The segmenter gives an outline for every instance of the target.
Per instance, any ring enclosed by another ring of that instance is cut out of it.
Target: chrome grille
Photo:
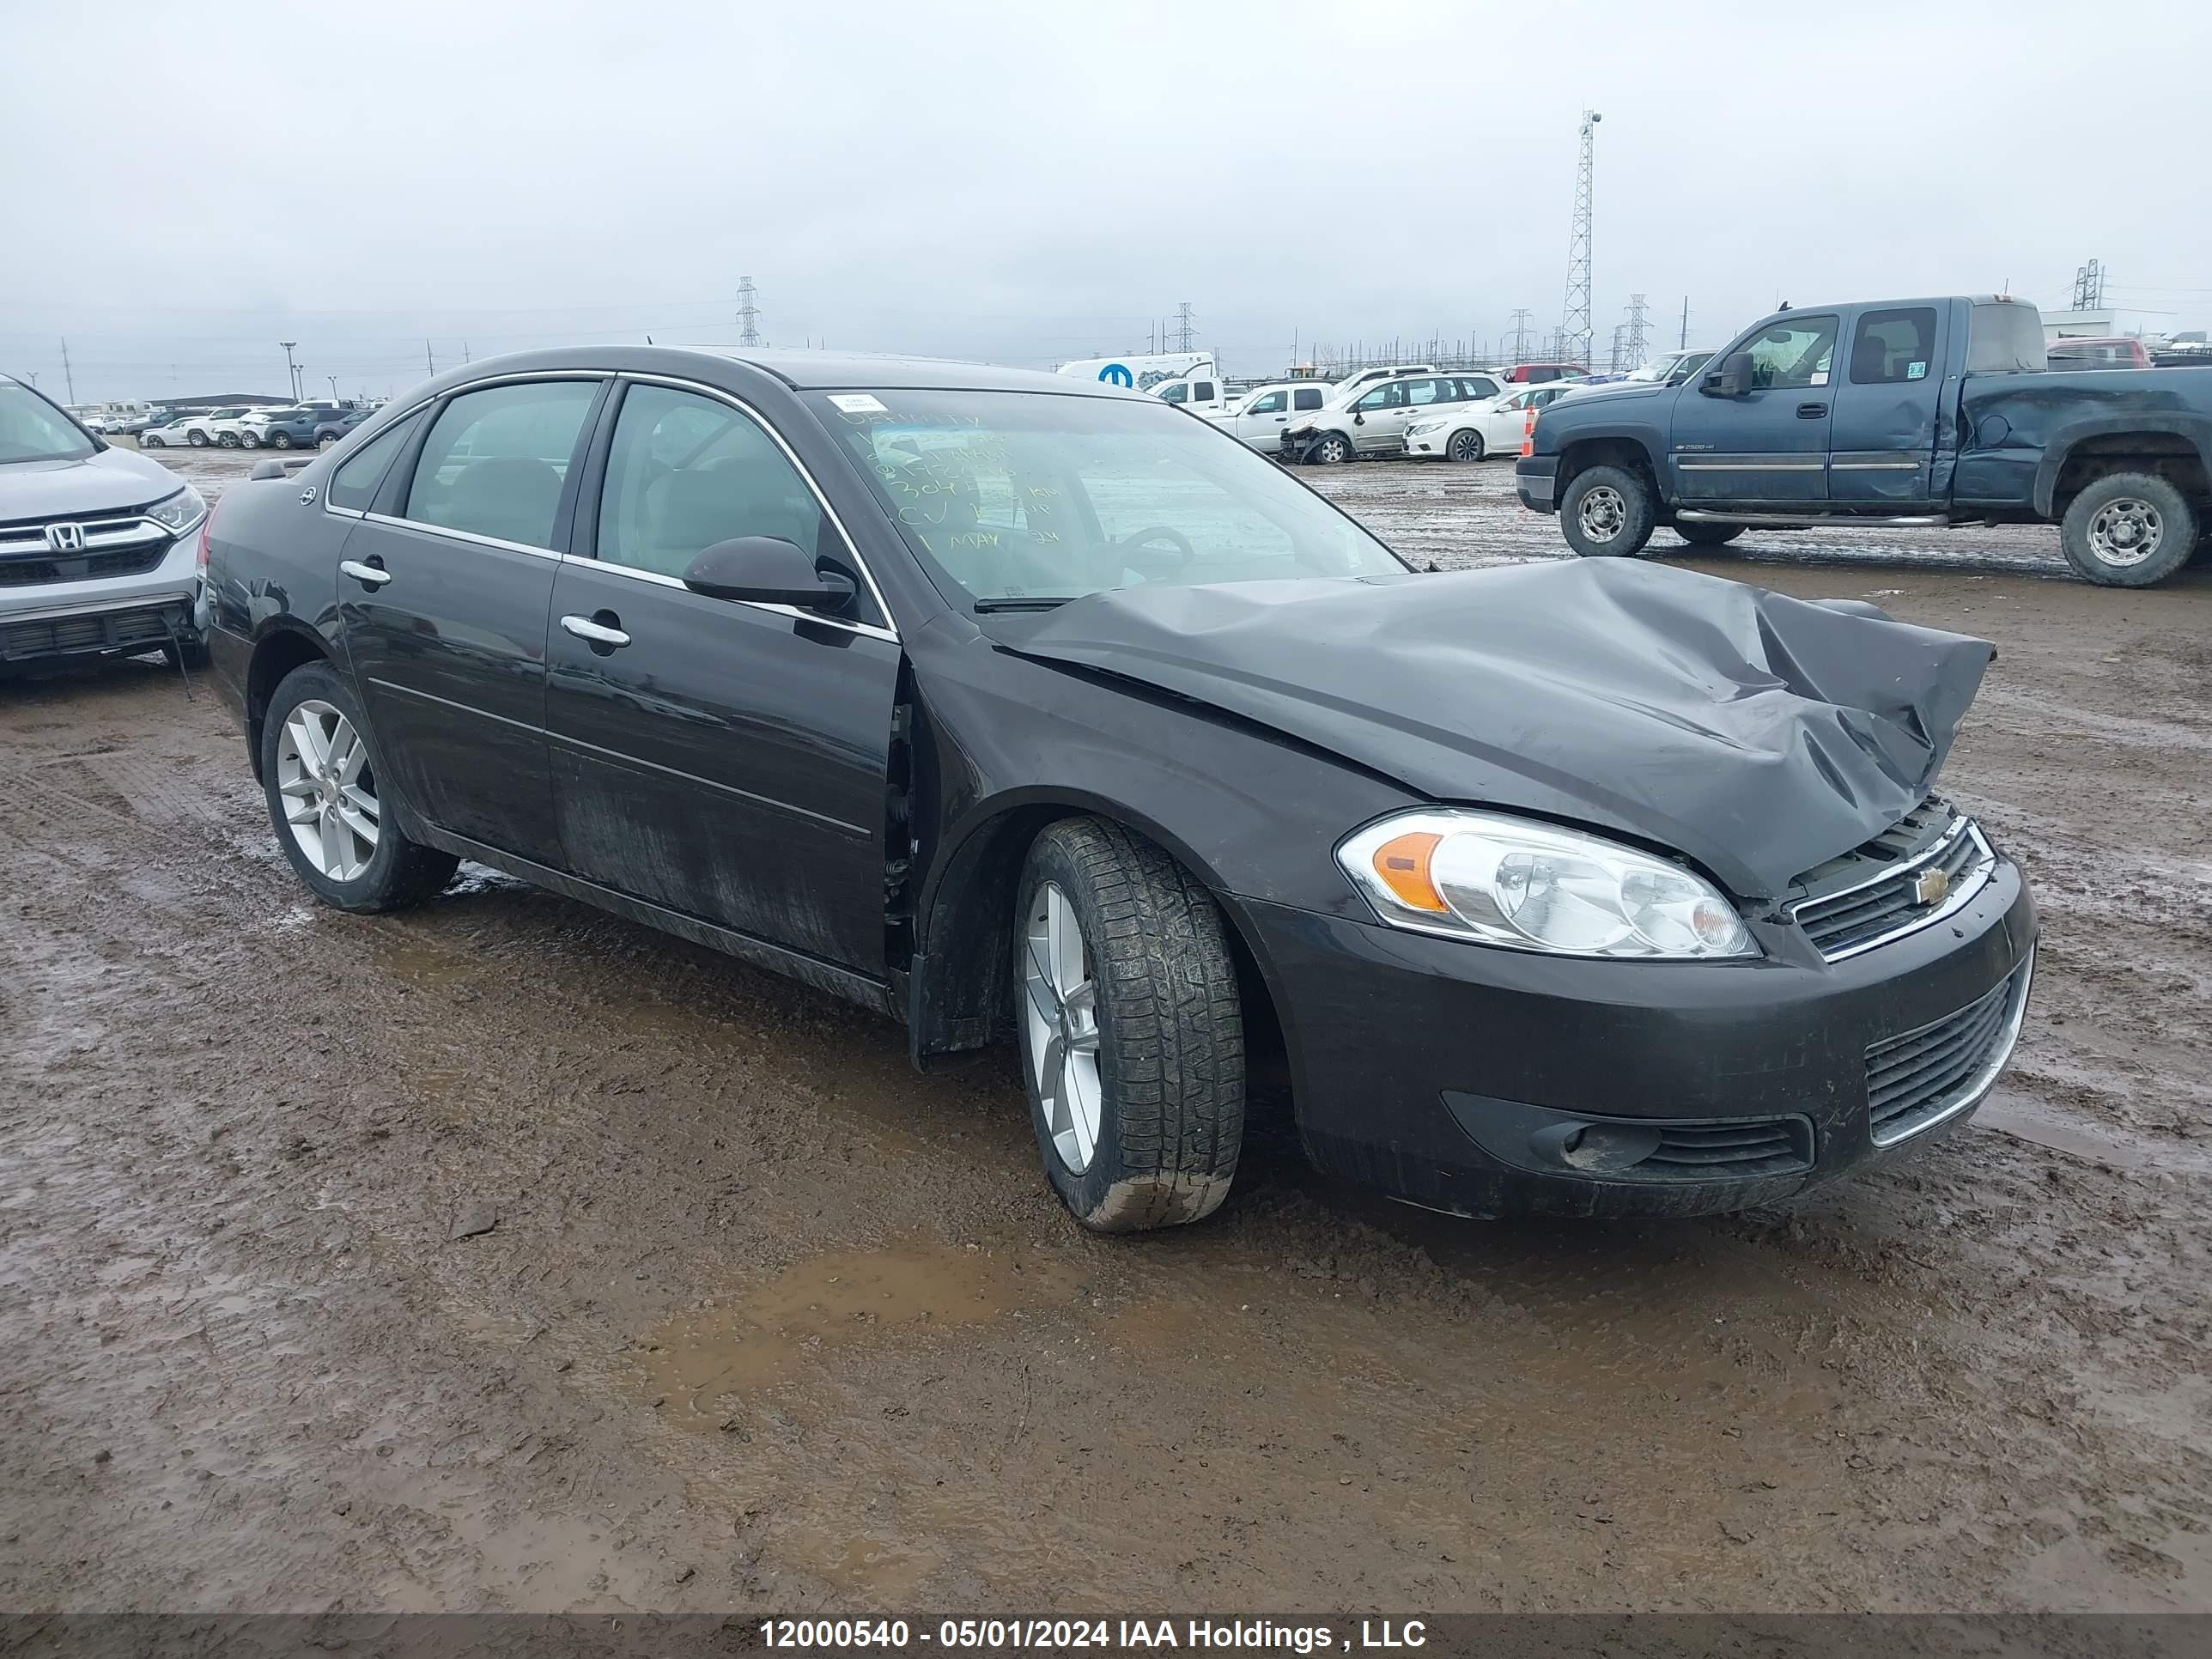
[[[1875,1146],[1891,1146],[1971,1108],[1988,1091],[2012,1051],[2023,1017],[2033,971],[2032,957],[2003,981],[1968,1006],[1940,1020],[1868,1047],[1866,1055],[1870,1134]]]
[[[1996,854],[1973,820],[1954,814],[1947,804],[1930,799],[1889,830],[1803,879],[1807,885],[1827,888],[1791,906],[1791,916],[1826,960],[1839,961],[1913,932],[1955,912],[1978,893],[1996,867]]]
[[[174,541],[169,530],[136,512],[82,519],[62,515],[0,524],[0,587],[72,581],[138,574],[156,568]],[[82,546],[64,550],[54,549],[46,539],[46,525],[51,522],[74,523],[82,531]]]

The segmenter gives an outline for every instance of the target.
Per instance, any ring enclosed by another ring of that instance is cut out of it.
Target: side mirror
[[[288,475],[282,461],[273,459],[257,461],[247,476],[250,481],[282,480]]]
[[[785,605],[831,612],[841,609],[851,599],[854,586],[843,576],[817,571],[814,559],[788,540],[768,537],[744,537],[713,544],[696,555],[684,572],[684,583],[693,592],[720,599]]]
[[[1353,417],[1354,424],[1364,424],[1364,414],[1355,413]]]
[[[1745,397],[1752,387],[1753,363],[1749,353],[1735,352],[1725,358],[1719,368],[1708,369],[1699,387],[1704,395],[1735,398]]]

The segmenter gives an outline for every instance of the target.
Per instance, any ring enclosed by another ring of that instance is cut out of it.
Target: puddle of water
[[[682,1315],[657,1331],[637,1359],[644,1391],[668,1401],[668,1419],[696,1427],[720,1425],[718,1401],[769,1389],[794,1376],[826,1351],[991,1322],[1015,1312],[1066,1303],[1078,1283],[1071,1268],[1006,1248],[971,1248],[919,1242],[880,1251],[843,1252],[811,1258],[724,1303]]]

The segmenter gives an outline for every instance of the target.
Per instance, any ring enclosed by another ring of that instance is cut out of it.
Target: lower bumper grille
[[[1686,1179],[1730,1179],[1801,1172],[1812,1167],[1811,1126],[1803,1119],[1796,1117],[1702,1124],[1668,1124],[1662,1127],[1657,1148],[1636,1165],[1634,1173]]]
[[[187,622],[182,604],[143,609],[48,618],[0,625],[0,661],[15,661],[94,652],[149,649],[171,639],[171,623],[182,628]]]
[[[1869,1047],[1866,1052],[1870,1136],[1876,1146],[1892,1145],[1931,1127],[1971,1107],[1985,1094],[2008,1059],[2022,1023],[2033,970],[2032,958],[1984,996],[1942,1020]]]

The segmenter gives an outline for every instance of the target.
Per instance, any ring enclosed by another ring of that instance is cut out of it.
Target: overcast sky
[[[1499,339],[1522,306],[1547,333],[1562,314],[1579,110],[1598,108],[1595,316],[1601,358],[1633,291],[1649,295],[1655,345],[1674,343],[1686,296],[1691,343],[1713,345],[1774,303],[1997,289],[2062,308],[2078,264],[2098,257],[2134,326],[2178,329],[2212,323],[2212,9],[2193,0],[1992,5],[1393,4],[1353,0],[780,5],[391,0],[332,6],[0,3],[0,368],[59,390],[66,333],[79,398],[284,390],[283,339],[295,339],[311,389],[388,392],[422,376],[426,334],[438,362],[587,337],[734,343],[738,281],[751,275],[769,340],[1034,363],[1136,348],[1184,300],[1231,374],[1273,372],[1316,343]]]

